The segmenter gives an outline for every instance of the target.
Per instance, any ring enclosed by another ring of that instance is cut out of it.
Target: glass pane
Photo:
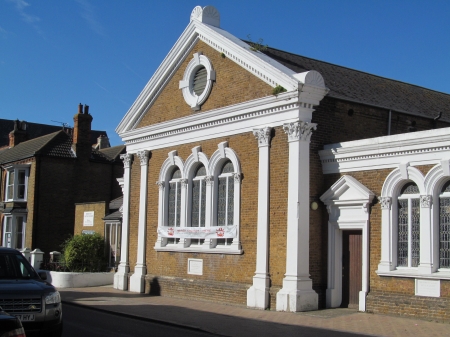
[[[25,185],[19,185],[18,188],[18,194],[17,198],[20,199],[25,199]]]
[[[11,233],[12,229],[12,217],[7,217],[6,220],[6,227],[5,232],[10,233]]]
[[[227,178],[228,182],[228,202],[227,207],[228,205],[227,216],[227,224],[229,225],[233,225],[234,219],[234,184],[233,177],[229,177]]]
[[[206,201],[206,184],[204,180],[202,180],[200,181],[201,185],[201,191],[200,210],[200,225],[201,227],[205,227],[205,219]]]
[[[440,240],[439,261],[440,262],[439,267],[442,268],[450,268],[450,198],[440,198],[440,219],[439,236]]]
[[[173,173],[172,175],[172,179],[177,179],[181,178],[181,171],[178,169],[176,169]]]
[[[19,170],[18,175],[18,184],[25,184],[25,170]]]
[[[176,193],[177,197],[176,204],[176,222],[175,226],[180,226],[181,205],[181,188],[180,183],[177,183],[177,188]]]
[[[450,192],[450,181],[449,181],[443,186],[442,190],[442,194],[444,192]]]
[[[417,197],[417,199],[411,199],[411,237],[411,266],[416,268],[419,264],[420,258],[420,201]]]
[[[397,266],[408,266],[408,200],[399,200],[398,203],[398,247]]]
[[[192,185],[192,207],[191,226],[194,227],[198,227],[199,225],[199,219],[200,213],[199,215],[200,207],[199,209],[200,203],[200,187],[201,181],[199,180],[193,180]]]
[[[204,166],[203,165],[199,167],[196,172],[195,176],[198,177],[205,176],[206,174],[206,170]]]
[[[420,193],[418,188],[416,184],[412,183],[407,183],[402,189],[401,194],[418,194]]]
[[[232,163],[230,162],[232,161],[227,161],[224,165],[221,172],[224,173],[230,173],[234,172],[234,168]]]
[[[174,226],[175,224],[175,214],[176,210],[175,206],[176,198],[176,183],[169,183],[169,193],[168,212],[168,226]]]
[[[13,190],[13,185],[8,185],[7,192],[7,200],[13,199],[14,195],[13,194],[14,188]]]
[[[222,226],[226,225],[226,210],[227,208],[226,203],[227,199],[226,192],[226,182],[227,178],[225,177],[223,178],[219,178],[218,181],[218,196],[217,217],[217,224],[218,226]]]

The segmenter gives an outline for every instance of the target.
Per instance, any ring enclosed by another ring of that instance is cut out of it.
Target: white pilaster
[[[128,274],[130,269],[129,266],[129,257],[128,253],[129,241],[129,220],[130,198],[130,184],[131,166],[133,155],[129,153],[127,153],[120,156],[124,163],[124,174],[123,197],[123,212],[122,223],[121,246],[121,258],[120,263],[118,267],[118,271],[114,274],[114,289],[127,290],[128,288]]]
[[[380,262],[378,266],[378,271],[383,272],[387,272],[395,269],[393,261],[393,250],[394,248],[392,240],[393,240],[392,235],[393,230],[392,225],[392,197],[381,197],[382,221],[382,229],[381,233],[382,237],[381,242],[381,258]]]
[[[272,128],[266,126],[265,128],[252,130],[258,141],[259,148],[258,201],[257,245],[256,268],[253,284],[247,291],[247,306],[262,309],[266,309],[269,305],[269,286],[270,280],[268,272],[268,261],[269,211],[270,161],[270,141]]]
[[[309,154],[310,137],[313,129],[316,129],[316,124],[301,121],[291,123],[283,124],[284,131],[288,134],[289,150],[288,197],[288,212],[287,235],[286,262],[286,271],[282,289],[277,293],[276,310],[281,311],[290,311],[294,312],[301,311],[318,310],[318,295],[312,288],[312,283],[309,272],[309,165],[310,161]]]
[[[433,260],[433,250],[434,248],[432,222],[432,195],[421,195],[420,198],[420,263],[418,269],[419,273],[428,274],[436,271],[434,267]]]
[[[139,210],[138,238],[137,261],[135,268],[134,273],[130,278],[130,291],[134,292],[143,293],[145,288],[146,262],[146,223],[147,209],[148,171],[149,151],[140,151],[136,153],[140,160],[141,170],[140,195]]]

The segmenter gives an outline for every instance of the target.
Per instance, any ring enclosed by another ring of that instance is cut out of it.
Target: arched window
[[[420,251],[420,194],[418,186],[413,182],[408,183],[402,188],[401,193],[398,197],[398,241],[397,267],[416,267],[419,265]]]
[[[232,226],[234,223],[234,182],[233,175],[234,169],[233,164],[228,159],[223,165],[218,178],[218,187],[217,210],[217,226]],[[229,245],[232,243],[232,239],[217,239],[217,245]]]
[[[192,181],[192,199],[191,222],[191,227],[205,227],[206,200],[206,183],[205,179],[206,177],[206,169],[202,164],[196,171],[195,175]]]
[[[171,226],[178,227],[180,226],[181,206],[181,173],[180,169],[176,168],[173,172],[170,180],[168,184],[169,191],[168,192],[168,213],[166,218],[167,220],[167,226]]]
[[[448,181],[443,187],[440,194],[439,199],[439,268],[450,268],[450,181]]]

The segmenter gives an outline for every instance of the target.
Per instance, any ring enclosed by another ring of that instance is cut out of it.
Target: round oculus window
[[[206,56],[196,53],[193,58],[189,63],[185,71],[183,78],[180,82],[179,87],[182,91],[185,101],[191,106],[193,110],[199,110],[201,105],[207,100],[212,88],[212,84],[215,79],[215,73],[209,60]]]

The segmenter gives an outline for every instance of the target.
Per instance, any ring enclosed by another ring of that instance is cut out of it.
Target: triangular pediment
[[[320,197],[321,201],[328,205],[339,203],[364,203],[371,202],[374,196],[374,193],[356,179],[351,176],[345,175],[337,181]]]
[[[325,88],[323,79],[319,73],[313,71],[306,73],[298,74],[259,51],[252,50],[251,46],[229,33],[220,28],[220,15],[214,7],[209,6],[202,8],[197,6],[192,12],[190,22],[184,31],[149,81],[128,111],[116,129],[116,132],[120,135],[138,128],[145,115],[153,105],[173,75],[188,57],[192,57],[191,51],[200,41],[223,55],[246,71],[252,74],[261,81],[273,88],[279,85],[283,87],[289,92],[298,90],[301,85],[305,84]]]

